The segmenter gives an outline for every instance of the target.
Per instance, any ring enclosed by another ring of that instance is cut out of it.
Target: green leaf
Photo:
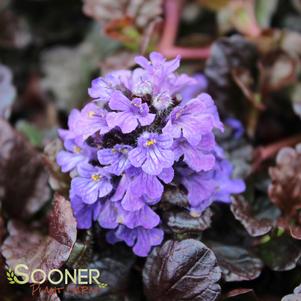
[[[256,0],[255,8],[256,18],[260,26],[265,28],[270,26],[272,17],[278,5],[278,1],[280,0],[268,0],[270,1],[262,0]]]
[[[37,146],[42,146],[43,136],[43,134],[40,129],[39,129],[34,125],[24,120],[22,120],[17,123],[17,129],[22,133],[28,138],[32,145]]]

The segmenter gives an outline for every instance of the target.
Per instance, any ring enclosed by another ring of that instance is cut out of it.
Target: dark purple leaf
[[[297,144],[296,148],[284,147],[278,152],[276,160],[276,166],[270,167],[269,172],[272,182],[269,186],[268,192],[271,200],[281,211],[282,215],[278,220],[278,224],[288,232],[294,239],[301,239],[300,213],[301,203],[300,177],[301,149],[301,144]]]
[[[288,54],[284,53],[280,53],[274,58],[271,59],[274,61],[268,62],[269,69],[265,84],[266,86],[265,88],[271,91],[278,91],[283,88],[290,85],[294,84],[296,80],[298,65],[298,61],[294,58]]]
[[[260,274],[263,267],[263,264],[261,260],[253,255],[245,249],[239,247],[213,244],[212,243],[211,247],[217,258],[218,263],[222,270],[223,278],[228,282],[237,281],[252,280],[257,278]]]
[[[301,284],[295,288],[293,294],[288,295],[282,298],[281,301],[300,301],[301,299]]]
[[[241,196],[237,196],[239,197],[234,198],[232,203],[231,206],[231,210],[237,220],[241,222],[244,227],[249,234],[250,235],[254,237],[261,236],[266,234],[272,229],[273,225],[273,224],[272,220],[265,218],[258,218],[253,211],[250,204]]]
[[[182,300],[199,301],[207,301],[216,300],[220,293],[220,287],[217,283],[221,276],[220,268],[218,267],[214,253],[201,242],[193,239],[188,239],[181,241],[174,241],[170,240],[164,243],[164,245],[155,249],[147,259],[143,272],[143,279],[145,287],[145,293],[149,300],[154,301],[178,301]]]
[[[301,299],[301,294],[291,294],[289,295],[288,295],[282,298],[281,301],[300,301]]]
[[[205,230],[209,227],[211,223],[212,211],[209,209],[203,212],[201,216],[197,217],[195,217],[191,216],[188,210],[182,209],[183,210],[179,210],[167,211],[165,215],[166,222],[169,227],[176,233],[185,233],[200,232]]]
[[[235,289],[227,293],[223,299],[223,300],[230,301],[258,301],[258,300],[253,290],[252,289],[244,288],[238,288],[240,289]]]
[[[25,218],[29,217],[40,209],[48,200],[50,196],[50,191],[48,185],[48,176],[43,164],[42,158],[39,153],[35,151],[33,147],[4,120],[0,118],[0,192],[2,200],[3,209],[13,218]]]
[[[109,300],[124,301],[124,292],[128,290],[129,282],[133,276],[130,274],[132,266],[135,262],[135,258],[130,250],[121,245],[114,248],[108,252],[104,251],[105,254],[96,254],[87,262],[82,266],[92,269],[98,269],[101,275],[100,280],[102,283],[107,284],[107,287],[98,287],[97,285],[93,285],[93,292],[80,295],[74,291],[74,284],[69,284],[64,291],[64,297],[68,299],[80,298],[82,300],[94,300],[105,301]]]
[[[289,227],[290,235],[295,239],[301,240],[301,226],[299,225],[290,225]]]
[[[168,189],[164,192],[163,201],[176,206],[183,207],[187,207],[188,203],[187,194],[180,190],[181,189],[175,188],[174,187]]]
[[[211,48],[211,55],[206,64],[205,73],[208,79],[208,88],[209,92],[223,111],[227,106],[227,112],[230,109],[237,111],[241,114],[242,113],[241,109],[244,109],[244,97],[242,92],[234,80],[232,74],[233,70],[239,67],[249,73],[250,77],[253,81],[252,88],[255,88],[258,76],[258,71],[257,67],[258,55],[255,46],[241,36],[236,35],[229,38],[224,37],[216,41]],[[236,102],[232,102],[234,98]]]
[[[52,269],[61,267],[67,260],[70,254],[76,239],[77,234],[76,225],[76,221],[73,215],[70,202],[63,198],[62,196],[56,195],[53,207],[49,217],[49,235],[44,235],[39,231],[30,229],[24,225],[13,221],[8,222],[8,231],[9,235],[4,242],[1,249],[2,253],[6,260],[6,262],[12,269],[18,264],[27,264],[29,271],[40,268],[47,273]]]
[[[284,234],[282,236],[273,238],[269,241],[261,245],[259,251],[260,257],[268,267],[275,271],[286,271],[291,270],[295,268],[297,263],[301,256],[301,249],[297,241]]]

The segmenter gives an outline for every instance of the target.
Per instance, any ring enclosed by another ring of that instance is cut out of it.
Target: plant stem
[[[280,149],[284,147],[297,145],[296,144],[301,141],[301,134],[297,134],[297,135],[281,140],[275,143],[271,144],[267,146],[261,146],[255,149],[254,152],[254,159],[252,171],[257,171],[263,162],[277,154]]]
[[[160,52],[168,58],[172,58],[179,55],[184,59],[207,59],[210,54],[210,47],[198,48],[193,48],[179,47],[175,45],[181,13],[185,0],[165,0],[165,18],[164,27],[161,40],[158,47]]]

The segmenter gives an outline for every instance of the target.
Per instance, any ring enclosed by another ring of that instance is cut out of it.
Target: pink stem
[[[173,46],[174,47],[161,48],[160,51],[162,53],[168,58],[172,58],[178,55],[180,55],[182,59],[191,59],[195,60],[200,59],[207,59],[210,55],[211,47],[197,48],[189,48]]]
[[[181,10],[185,1],[186,0],[165,0],[165,19],[164,28],[159,48],[169,47],[172,46],[175,42],[177,36],[179,23],[181,12]]]
[[[175,46],[176,39],[178,31],[179,22],[181,14],[182,8],[186,0],[165,0],[165,21],[162,36],[160,43],[158,47],[160,52],[168,58],[172,58],[179,55],[184,59],[205,59],[209,57],[210,53],[210,47],[198,48],[191,48],[181,47]]]
[[[301,134],[296,135],[277,142],[269,145],[267,146],[261,146],[254,150],[254,158],[255,160],[253,164],[253,171],[254,171],[258,170],[261,164],[266,160],[272,157],[277,154],[278,151],[282,148],[288,146],[293,146],[297,144],[297,143],[301,141]]]

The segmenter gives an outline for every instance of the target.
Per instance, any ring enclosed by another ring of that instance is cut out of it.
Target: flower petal
[[[146,152],[143,148],[139,147],[136,147],[136,148],[130,151],[129,154],[129,159],[132,165],[136,167],[140,167],[144,162],[146,159]]]

